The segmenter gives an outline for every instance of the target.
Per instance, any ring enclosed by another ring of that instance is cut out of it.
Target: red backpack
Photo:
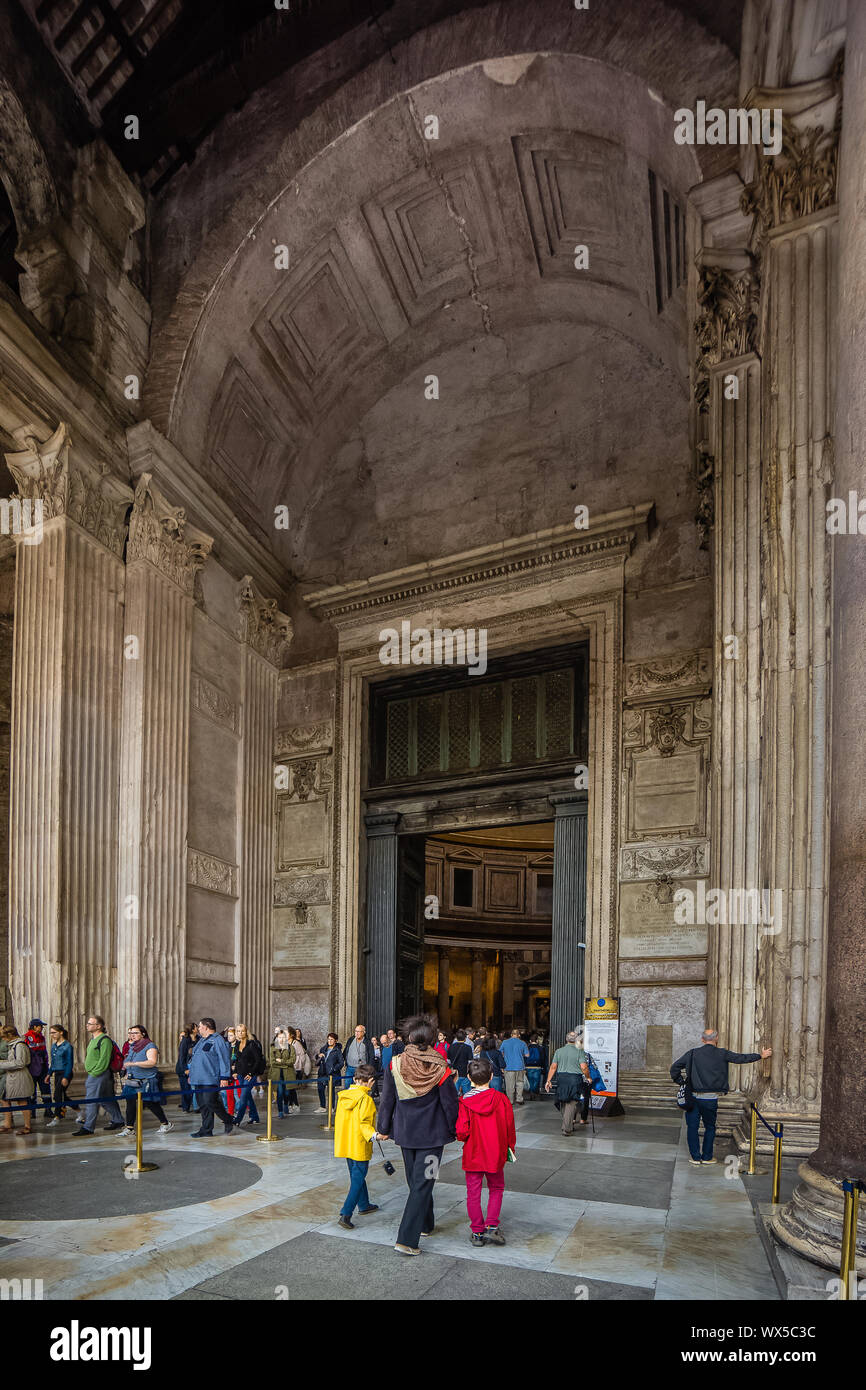
[[[120,1072],[124,1066],[124,1060],[120,1048],[113,1040],[109,1039],[111,1043],[112,1050],[109,1068],[111,1072],[116,1073]]]

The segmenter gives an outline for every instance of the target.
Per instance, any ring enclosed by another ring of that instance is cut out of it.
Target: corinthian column
[[[839,1267],[842,1207],[841,1180],[866,1178],[866,1072],[863,1065],[863,1045],[866,1034],[866,947],[863,928],[863,904],[866,899],[866,812],[861,751],[866,707],[866,540],[861,513],[859,528],[833,536],[832,733],[832,793],[829,834],[826,1030],[820,1132],[817,1152],[800,1167],[800,1182],[791,1201],[774,1219],[775,1234],[797,1251],[836,1271]],[[866,94],[862,80],[866,61],[866,7],[849,4],[845,62],[844,116],[839,187],[840,245],[839,347],[834,495],[849,507],[851,493],[863,508],[866,447],[866,386],[863,367],[866,344],[866,234],[862,213],[866,192],[866,175],[862,154],[866,137]],[[866,1270],[866,1222],[860,1215],[856,1264],[861,1279]]]
[[[243,577],[238,588],[239,634],[243,646],[240,840],[239,1005],[242,1019],[266,1041],[271,1037],[270,981],[273,958],[273,877],[274,791],[273,756],[277,698],[277,672],[293,632],[289,619],[278,611],[276,601],[264,599],[257,591],[250,576]]]
[[[785,114],[783,152],[776,158],[759,157],[758,176],[744,194],[744,205],[754,216],[754,246],[761,259],[765,417],[762,493],[763,541],[763,677],[761,885],[775,894],[782,920],[774,920],[760,952],[757,1004],[758,1037],[773,1046],[771,1071],[761,1110],[786,1122],[786,1140],[808,1153],[817,1137],[824,1007],[827,869],[826,810],[829,787],[828,741],[830,600],[826,497],[832,475],[837,229],[835,198],[836,136],[831,118],[836,86],[830,79],[821,90],[821,114],[830,126],[823,130],[804,102],[815,102],[816,90],[755,94],[756,104],[780,106]]]
[[[22,450],[5,456],[22,498],[31,504],[31,525],[41,512],[42,522],[17,540],[11,739],[10,932],[11,991],[15,1022],[23,1028],[31,1014],[64,1019],[76,1046],[84,1044],[86,1017],[94,1011],[110,1015],[114,1005],[117,949],[116,922],[117,802],[122,631],[124,517],[132,495],[129,488],[76,453],[64,423],[46,443],[22,434]]]
[[[192,619],[195,577],[210,551],[212,539],[187,524],[183,510],[172,506],[154,485],[148,472],[139,477],[129,524],[124,637],[120,827],[121,851],[118,884],[118,988],[121,1028],[140,1020],[166,1054],[171,1049],[185,1007],[186,943],[186,840],[188,793],[188,744]]]
[[[756,353],[759,298],[757,269],[752,255],[744,250],[709,247],[700,252],[697,332],[699,351],[695,381],[699,443],[697,476],[702,500],[697,519],[706,545],[712,528],[714,587],[714,622],[712,853],[711,885],[729,894],[760,889],[761,611],[761,363]],[[758,952],[763,940],[758,922],[723,923],[709,929],[707,1024],[718,1029],[725,1046],[738,1051],[755,1051]],[[750,1069],[742,1068],[738,1080],[743,1091],[749,1088]]]

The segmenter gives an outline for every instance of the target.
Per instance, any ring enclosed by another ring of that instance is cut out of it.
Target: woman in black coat
[[[333,1077],[333,1101],[336,1105],[336,1093],[340,1086],[342,1070],[345,1063],[345,1058],[336,1034],[329,1032],[326,1045],[314,1056],[317,1066],[317,1086],[320,1104],[318,1113],[327,1113],[328,1078]]]
[[[189,1023],[180,1034],[177,1060],[175,1069],[178,1077],[182,1094],[180,1104],[185,1113],[189,1113],[192,1108],[192,1091],[188,1081],[189,1055],[197,1040],[196,1024]]]
[[[452,1074],[447,1062],[434,1048],[438,1030],[428,1016],[420,1016],[407,1021],[403,1031],[409,1042],[403,1052],[392,1058],[390,1068],[384,1072],[377,1122],[379,1138],[393,1137],[402,1150],[409,1193],[394,1248],[401,1254],[420,1255],[419,1237],[434,1233],[433,1189],[439,1170],[444,1145],[455,1139],[458,1098]]]

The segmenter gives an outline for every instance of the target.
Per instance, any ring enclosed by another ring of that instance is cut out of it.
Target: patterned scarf
[[[428,1093],[439,1084],[449,1069],[444,1058],[432,1048],[421,1048],[414,1044],[408,1044],[403,1053],[393,1059],[391,1069],[399,1100],[409,1100],[420,1097]]]

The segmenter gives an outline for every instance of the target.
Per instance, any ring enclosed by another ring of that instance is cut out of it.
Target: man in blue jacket
[[[670,1070],[671,1079],[680,1084],[684,1073],[693,1097],[693,1104],[686,1111],[687,1137],[692,1167],[717,1163],[713,1155],[718,1099],[729,1090],[728,1064],[744,1064],[772,1056],[772,1048],[765,1048],[759,1053],[741,1054],[718,1048],[718,1031],[706,1029],[702,1034],[702,1046],[690,1050],[673,1063]],[[699,1128],[702,1119],[704,1126],[703,1152],[700,1145]]]
[[[191,1137],[212,1137],[215,1113],[223,1120],[225,1135],[233,1134],[234,1128],[231,1117],[225,1107],[219,1093],[220,1088],[227,1086],[231,1078],[231,1062],[229,1046],[225,1039],[217,1032],[213,1018],[204,1018],[197,1023],[199,1039],[189,1057],[189,1082],[198,1098],[201,1119],[200,1129],[194,1132]]]

